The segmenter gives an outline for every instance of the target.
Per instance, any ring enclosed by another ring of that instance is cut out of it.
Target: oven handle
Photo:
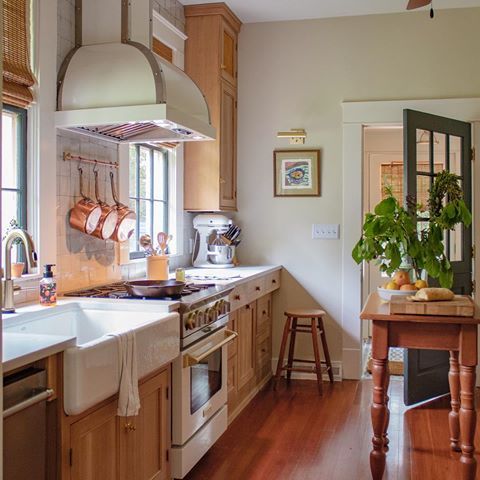
[[[225,333],[225,338],[217,344],[205,352],[198,356],[194,356],[188,353],[184,355],[183,360],[183,367],[186,368],[190,367],[199,363],[206,358],[216,351],[232,341],[239,335],[236,332],[226,329],[224,333]]]

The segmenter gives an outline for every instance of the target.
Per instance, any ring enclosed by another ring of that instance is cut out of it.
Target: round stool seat
[[[289,317],[300,318],[320,318],[327,314],[326,313],[326,312],[320,309],[292,309],[284,312],[285,315]]]

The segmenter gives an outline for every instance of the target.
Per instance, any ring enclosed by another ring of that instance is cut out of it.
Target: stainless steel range
[[[226,328],[229,318],[230,305],[227,297],[234,287],[209,284],[188,284],[180,296],[174,298],[152,299],[133,297],[129,296],[122,281],[113,284],[65,294],[70,297],[87,297],[124,300],[129,299],[140,301],[158,302],[159,309],[178,301],[178,311],[180,315],[180,344],[181,354],[174,361],[172,371],[172,384],[173,388],[172,403],[172,477],[182,479],[208,450],[227,428],[227,345],[238,335]]]

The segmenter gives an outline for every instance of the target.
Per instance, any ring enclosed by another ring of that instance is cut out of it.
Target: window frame
[[[170,162],[169,153],[167,149],[142,143],[134,144],[136,155],[136,195],[132,197],[129,183],[128,192],[129,204],[135,201],[135,210],[137,214],[135,234],[137,246],[140,230],[140,201],[150,202],[151,206],[150,213],[150,224],[151,228],[150,233],[153,242],[155,239],[153,230],[154,226],[154,218],[155,210],[153,207],[156,201],[162,203],[164,208],[164,218],[167,231],[170,223],[169,213],[170,207],[170,191],[169,186]],[[140,197],[140,147],[149,150],[150,176],[150,197]],[[163,173],[164,183],[164,200],[156,199],[154,193],[155,171],[154,152],[156,151],[164,157],[164,169]],[[139,249],[132,251],[129,248],[129,259],[134,260],[143,259],[146,255],[144,251]],[[130,154],[130,148],[129,151],[129,170],[131,161]]]
[[[16,147],[17,157],[16,161],[18,170],[17,188],[4,187],[0,184],[0,189],[2,193],[6,191],[18,193],[20,201],[17,210],[17,216],[16,220],[20,228],[27,229],[28,216],[27,207],[28,203],[27,180],[27,117],[28,111],[22,108],[6,104],[2,104],[2,115],[4,111],[17,115],[16,126],[17,143]]]

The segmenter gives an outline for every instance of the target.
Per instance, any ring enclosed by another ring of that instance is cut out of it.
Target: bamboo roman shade
[[[33,96],[31,88],[35,83],[35,79],[30,66],[30,0],[3,0],[3,103],[25,108],[33,101]]]

